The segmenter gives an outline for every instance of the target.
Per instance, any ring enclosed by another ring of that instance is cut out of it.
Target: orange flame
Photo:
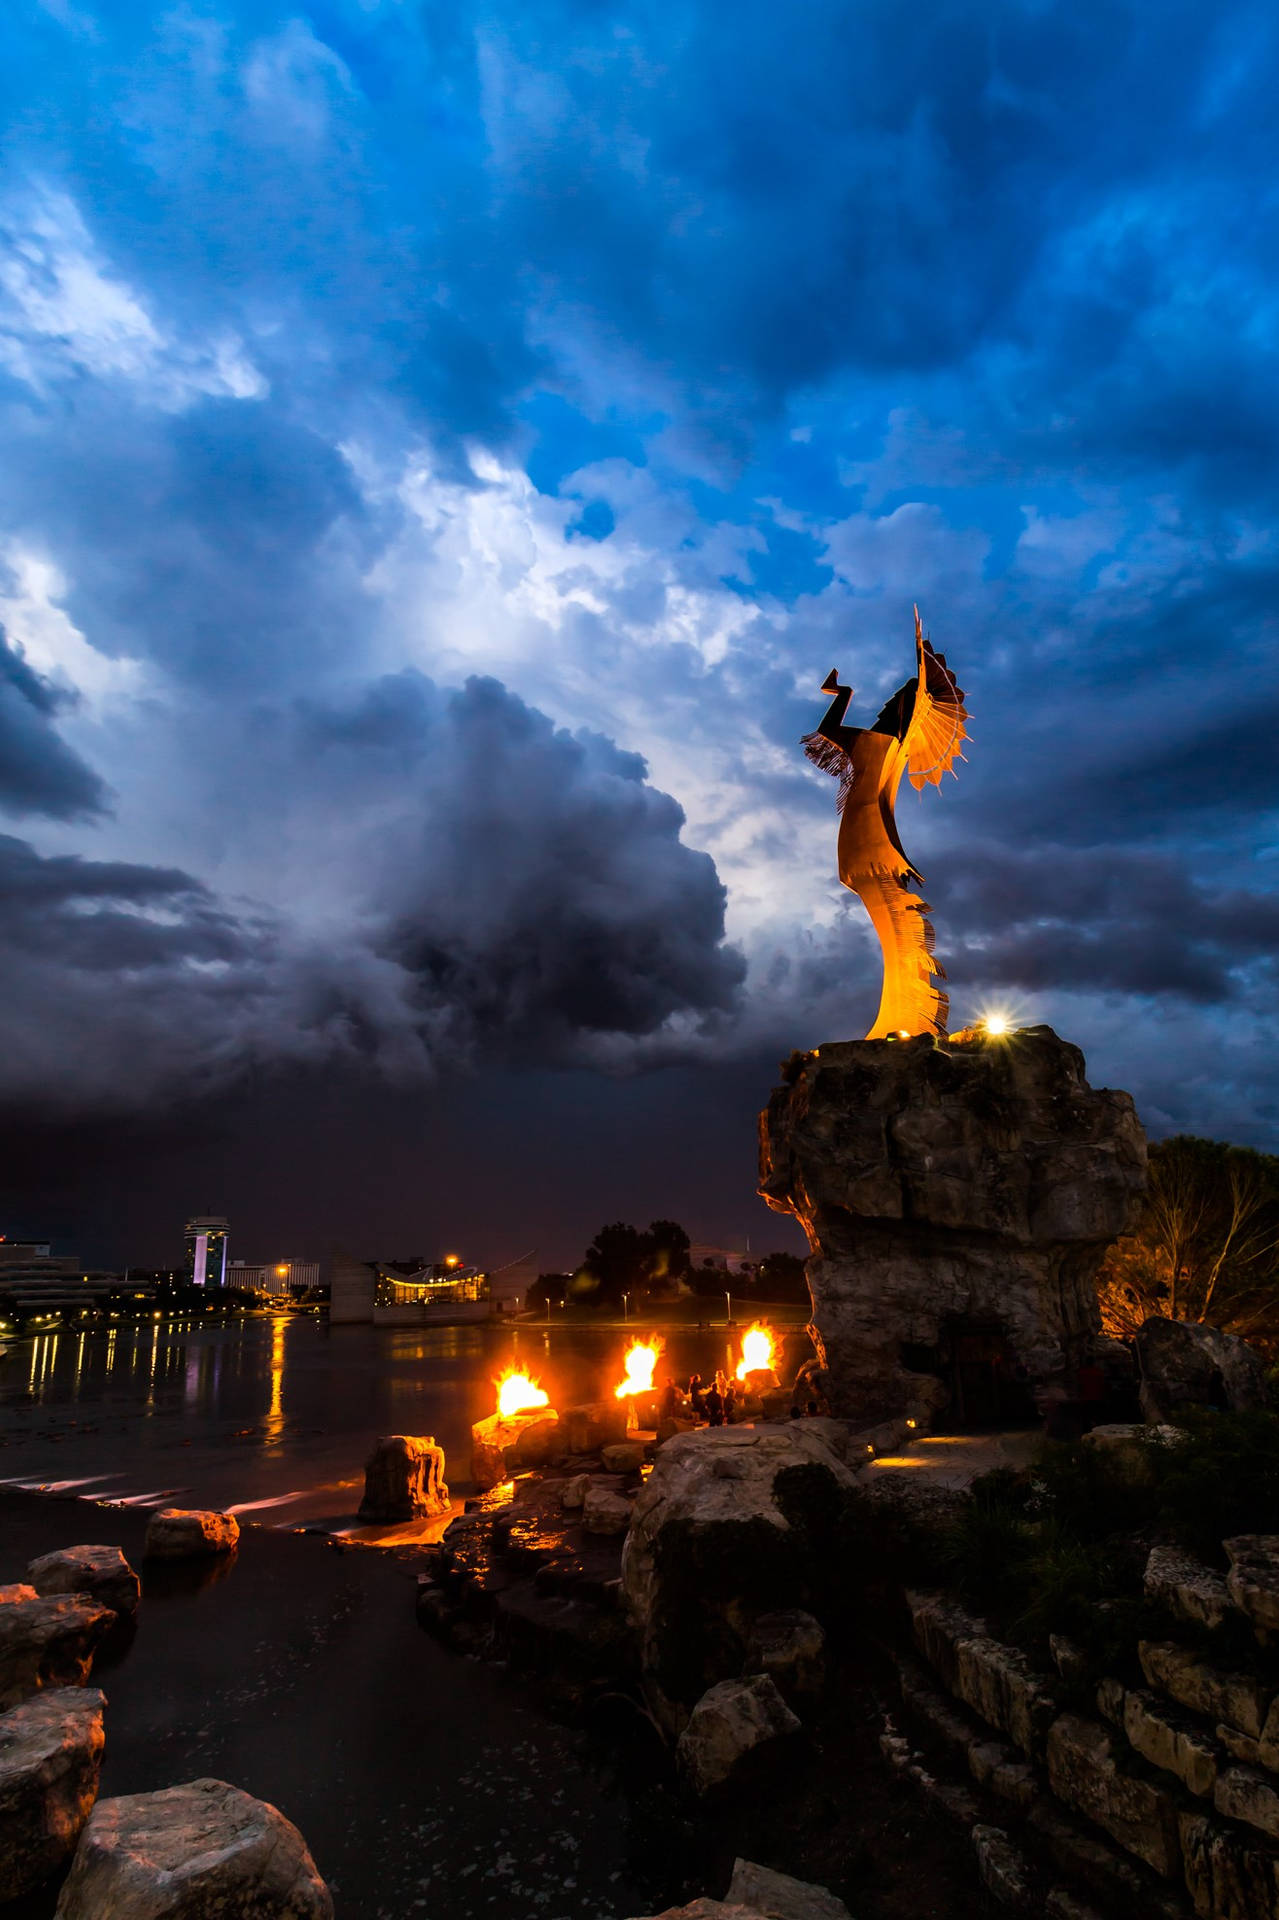
[[[549,1396],[532,1381],[527,1374],[510,1370],[498,1380],[498,1413],[503,1418],[508,1418],[515,1414],[549,1405]]]
[[[745,1381],[749,1373],[758,1370],[773,1370],[775,1344],[771,1331],[761,1323],[755,1323],[745,1333],[742,1340],[742,1358],[736,1369],[736,1378],[740,1381]]]
[[[654,1373],[662,1345],[657,1341],[643,1342],[636,1340],[629,1348],[624,1359],[626,1378],[615,1388],[615,1396],[620,1399],[630,1396],[652,1393]]]

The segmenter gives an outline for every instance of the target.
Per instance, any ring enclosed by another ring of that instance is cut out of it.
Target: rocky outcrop
[[[709,1689],[697,1703],[677,1743],[676,1758],[681,1775],[693,1792],[702,1797],[740,1773],[745,1763],[760,1750],[800,1731],[800,1721],[787,1706],[771,1677],[761,1674],[721,1682]]]
[[[104,1740],[103,1721],[104,1697],[100,1691],[77,1687],[49,1689],[0,1715],[0,1898],[15,1898],[33,1889],[57,1870],[72,1853],[96,1798]]]
[[[357,1516],[364,1521],[396,1523],[449,1512],[449,1490],[444,1481],[445,1455],[432,1436],[421,1437],[397,1435],[378,1438],[365,1464],[365,1491]]]
[[[850,1455],[860,1464],[866,1453],[840,1421],[812,1419],[778,1428],[708,1428],[673,1437],[660,1448],[651,1475],[636,1500],[622,1561],[623,1595],[638,1634],[650,1700],[667,1729],[675,1732],[706,1687],[743,1671],[751,1629],[759,1616],[804,1604],[813,1571],[808,1558],[822,1527],[857,1487]]]
[[[170,1560],[219,1555],[233,1551],[239,1542],[239,1524],[234,1515],[215,1510],[161,1509],[152,1515],[148,1523],[145,1539],[146,1558]]]
[[[1256,1741],[1261,1737],[1273,1695],[1272,1689],[1251,1674],[1223,1671],[1189,1649],[1172,1642],[1143,1642],[1138,1643],[1138,1657],[1148,1684],[1190,1710],[1210,1720],[1221,1722]]]
[[[1049,1681],[1033,1671],[1022,1653],[990,1635],[983,1624],[939,1594],[906,1593],[917,1648],[952,1692],[991,1726],[1006,1734],[1024,1754],[1041,1757],[1046,1737],[1059,1704]]]
[[[58,1903],[56,1920],[237,1920],[332,1920],[334,1906],[300,1833],[277,1809],[219,1780],[203,1779],[157,1792],[100,1801],[88,1821]]]
[[[0,1710],[10,1708],[42,1690],[82,1685],[88,1677],[95,1653],[117,1620],[114,1612],[82,1595],[22,1598],[0,1604]]]
[[[1054,1794],[1069,1807],[1095,1821],[1118,1842],[1166,1878],[1180,1873],[1180,1848],[1177,1823],[1177,1801],[1165,1785],[1131,1774],[1124,1766],[1113,1735],[1105,1727],[1070,1713],[1062,1715],[1050,1728],[1047,1739],[1048,1778]]]
[[[795,1214],[809,1235],[814,1337],[828,1374],[831,1410],[862,1421],[928,1413],[949,1391],[930,1361],[963,1326],[997,1330],[1026,1385],[1062,1373],[1088,1354],[1099,1324],[1093,1276],[1108,1245],[1131,1226],[1145,1183],[1145,1141],[1128,1094],[1089,1087],[1081,1053],[1044,1026],[998,1040],[972,1035],[837,1043],[794,1058],[761,1119],[760,1192],[773,1210]]]
[[[1240,1410],[1263,1409],[1269,1402],[1264,1363],[1257,1351],[1240,1338],[1212,1327],[1155,1316],[1146,1320],[1136,1335],[1135,1344],[1140,1380],[1140,1407],[1145,1421],[1175,1423],[1182,1408],[1195,1405]]]
[[[28,1578],[37,1592],[44,1596],[78,1593],[87,1595],[123,1618],[131,1617],[136,1611],[140,1596],[140,1581],[119,1547],[100,1545],[80,1545],[47,1554],[31,1562],[27,1568]]]

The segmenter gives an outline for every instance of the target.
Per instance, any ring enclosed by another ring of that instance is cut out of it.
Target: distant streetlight
[[[624,1323],[628,1318],[628,1305],[629,1295],[624,1292],[622,1296],[624,1315]]]
[[[731,1325],[732,1321],[731,1298],[731,1293],[727,1289],[725,1293],[726,1305],[726,1325]]]

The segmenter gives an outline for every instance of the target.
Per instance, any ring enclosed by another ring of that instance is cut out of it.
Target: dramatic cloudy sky
[[[926,873],[958,1020],[998,1003],[1080,1041],[1095,1081],[1130,1088],[1148,1125],[1276,1146],[1279,355],[1279,133],[1273,8],[1112,0],[745,5],[365,0],[15,0],[0,68],[0,1059],[6,1225],[115,1257],[168,1260],[187,1210],[225,1207],[246,1256],[328,1245],[570,1259],[602,1218],[673,1213],[706,1238],[786,1239],[753,1196],[752,1123],[785,1050],[864,1031],[878,992],[864,915],[835,881],[833,787],[798,752],[832,663],[854,681],[864,718],[910,669],[912,599],[968,689],[974,740],[961,782],[901,805],[903,840]]]

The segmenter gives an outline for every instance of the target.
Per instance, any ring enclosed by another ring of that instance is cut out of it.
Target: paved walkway
[[[1001,1466],[1020,1470],[1028,1466],[1043,1436],[1038,1429],[1020,1429],[1004,1432],[923,1436],[910,1442],[902,1451],[878,1456],[861,1471],[860,1479],[893,1475],[918,1477],[933,1486],[953,1490],[964,1490],[974,1479]]]

